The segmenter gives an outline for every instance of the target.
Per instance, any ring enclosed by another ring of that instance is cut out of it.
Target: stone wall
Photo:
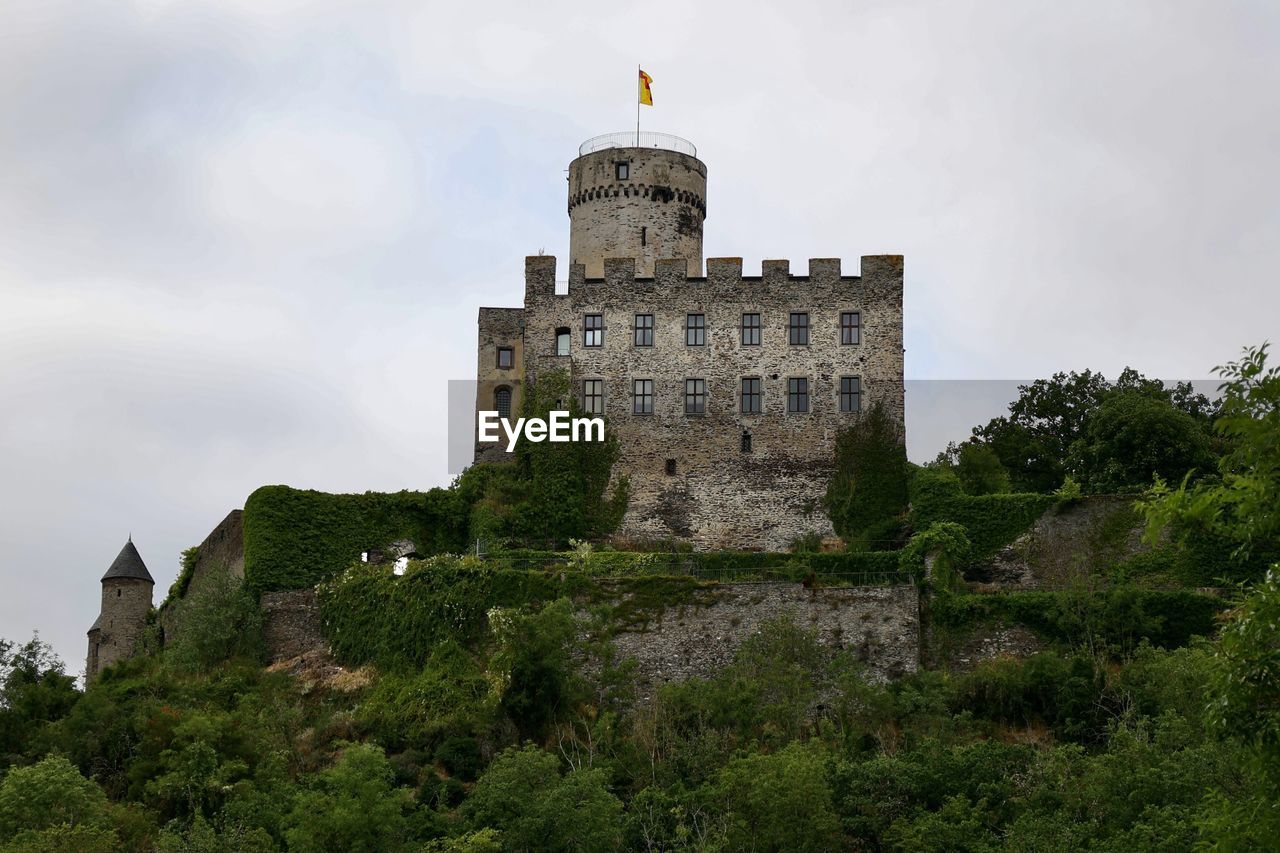
[[[263,593],[261,603],[263,613],[263,634],[269,663],[274,664],[317,652],[328,652],[328,643],[323,633],[323,625],[314,588]]]
[[[902,256],[863,256],[860,276],[843,276],[839,259],[811,259],[808,275],[791,275],[788,261],[765,261],[761,277],[743,276],[741,258],[708,259],[706,277],[687,277],[682,260],[658,261],[654,277],[636,277],[632,259],[605,260],[603,279],[589,279],[580,265],[571,266],[568,294],[555,294],[555,257],[527,257],[522,354],[527,382],[548,370],[568,370],[578,395],[585,379],[603,379],[605,414],[620,440],[621,458],[614,471],[630,477],[632,498],[620,534],[637,539],[685,538],[701,549],[783,549],[805,534],[831,535],[831,526],[821,507],[839,430],[855,422],[859,414],[839,412],[840,377],[860,378],[863,411],[879,401],[903,424]],[[740,412],[740,381],[747,376],[762,379],[763,413]],[[706,413],[687,416],[683,403],[685,379],[706,380]],[[632,384],[634,379],[653,379],[653,415],[632,414]],[[787,412],[788,379],[808,379],[810,412],[794,414]],[[839,317],[845,311],[861,312],[861,336],[857,345],[841,345]],[[809,345],[792,346],[787,335],[791,312],[809,312]],[[634,346],[634,318],[637,313],[654,314],[654,346]],[[741,345],[742,314],[761,314],[761,346]],[[705,346],[686,346],[686,317],[693,312],[705,316]],[[584,347],[584,316],[603,314],[603,346]],[[555,329],[571,329],[571,355],[555,355]],[[750,435],[750,451],[744,452],[744,433]]]
[[[86,677],[91,679],[103,669],[121,660],[132,657],[146,628],[148,615],[151,609],[154,583],[136,578],[111,578],[102,582],[99,627],[96,649],[92,647],[95,641],[91,636],[90,660]],[[93,669],[94,660],[97,666]]]
[[[230,512],[208,535],[199,545],[197,558],[183,598],[189,597],[209,583],[211,579],[220,574],[228,573],[240,579],[244,578],[243,512],[239,508]],[[177,636],[181,629],[181,625],[172,606],[166,606],[161,610],[160,619],[166,641],[170,641]]]
[[[524,356],[523,328],[524,324],[523,310],[518,308],[480,308],[478,322],[477,410],[496,410],[495,395],[499,387],[511,390],[511,413],[518,413],[521,405]],[[506,456],[501,444],[477,444],[476,461],[502,461]],[[498,350],[503,347],[513,349],[513,365],[509,368],[498,367]],[[473,421],[473,431],[477,427]]]
[[[585,266],[586,276],[602,277],[605,258],[636,258],[639,273],[652,276],[656,260],[680,258],[687,275],[701,275],[703,226],[706,215],[706,165],[688,154],[662,149],[628,147],[607,149],[578,157],[569,165],[568,208],[570,220],[570,259]],[[627,177],[619,180],[616,166],[626,164]]]
[[[770,621],[789,617],[797,626],[814,633],[818,643],[834,652],[851,649],[866,664],[873,679],[885,680],[917,671],[920,660],[919,592],[914,586],[807,589],[796,583],[726,583],[701,589],[693,603],[669,607],[649,622],[619,631],[612,636],[619,660],[636,660],[638,697],[647,700],[661,684],[693,678],[710,678],[731,662],[740,646]]]

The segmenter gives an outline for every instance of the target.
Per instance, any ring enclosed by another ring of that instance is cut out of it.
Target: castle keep
[[[517,411],[524,384],[549,371],[567,371],[579,403],[589,413],[604,415],[620,442],[620,457],[614,473],[630,476],[631,499],[619,534],[638,539],[682,538],[704,549],[784,549],[802,535],[833,533],[822,506],[837,434],[877,402],[903,424],[903,261],[900,255],[863,256],[857,275],[845,275],[840,259],[810,259],[807,270],[794,274],[786,260],[764,260],[761,276],[745,276],[741,258],[709,258],[703,273],[702,227],[706,214],[706,168],[689,142],[662,134],[614,134],[585,142],[569,170],[570,260],[566,293],[557,292],[557,259],[538,255],[526,259],[524,307],[479,309],[477,410]],[[504,446],[476,443],[477,462],[508,459]]]

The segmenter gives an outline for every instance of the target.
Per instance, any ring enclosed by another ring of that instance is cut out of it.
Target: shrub
[[[960,446],[957,455],[955,470],[956,475],[966,493],[975,496],[980,495],[1006,493],[1011,491],[1011,483],[1009,475],[995,452],[987,445],[974,441],[970,441]]]
[[[884,542],[897,540],[901,521],[908,502],[906,453],[898,426],[881,404],[877,404],[851,427],[840,432],[836,442],[835,473],[828,487],[825,503],[835,529],[854,550],[867,550]]]
[[[41,831],[59,827],[104,827],[109,823],[108,802],[105,793],[93,782],[83,776],[67,759],[60,756],[49,756],[32,766],[12,768],[0,783],[0,838],[9,838],[23,830]]]
[[[210,574],[190,595],[174,604],[175,637],[165,643],[164,658],[166,662],[181,671],[192,672],[210,667],[233,657],[241,656],[260,661],[264,653],[262,634],[262,615],[256,595],[248,589],[244,582],[226,570]]]

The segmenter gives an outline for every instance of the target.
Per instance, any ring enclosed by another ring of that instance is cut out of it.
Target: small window
[[[759,313],[744,313],[742,316],[741,339],[742,346],[757,346],[761,345],[761,319]]]
[[[510,389],[506,387],[501,387],[495,390],[494,401],[494,407],[501,418],[510,419],[512,393]]]
[[[742,453],[752,453],[752,434],[748,431],[743,431],[741,435],[741,441],[740,448]]]
[[[705,379],[685,379],[685,414],[705,414],[706,392]]]
[[[603,342],[603,316],[600,314],[586,314],[584,317],[584,346],[591,348],[601,347]]]
[[[615,176],[617,180],[629,180],[629,163],[625,162],[620,162],[615,164]]]
[[[583,409],[587,414],[600,415],[604,414],[603,397],[603,380],[597,379],[583,380]]]
[[[653,379],[638,379],[633,381],[633,414],[653,414]]]
[[[859,412],[861,407],[860,396],[861,392],[860,377],[840,377],[840,412]]]
[[[570,329],[563,327],[556,329],[555,350],[555,355],[560,356],[566,356],[570,355],[570,350],[571,334]]]
[[[668,458],[665,462],[665,471],[668,476],[675,476],[676,472],[676,460]]]
[[[743,378],[741,384],[741,396],[740,413],[745,414],[757,414],[761,412],[761,379],[757,377]]]
[[[641,243],[642,247],[647,245],[647,227],[642,225],[641,230]]]
[[[860,312],[841,312],[840,318],[841,332],[841,345],[855,345],[860,343]]]
[[[654,342],[654,315],[650,314],[635,314],[634,337],[634,345],[638,347],[652,347]]]
[[[809,390],[807,378],[790,378],[788,382],[788,413],[805,413],[809,411]]]
[[[686,314],[686,344],[690,346],[701,346],[705,344],[705,315],[700,313],[696,314]]]
[[[809,315],[805,312],[794,312],[790,314],[789,329],[789,343],[792,345],[809,345]]]
[[[514,363],[514,357],[513,348],[507,347],[499,347],[497,350],[497,367],[503,369],[508,369],[513,367]]]

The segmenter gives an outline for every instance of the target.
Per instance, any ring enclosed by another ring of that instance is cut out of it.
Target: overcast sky
[[[86,630],[97,614],[99,578],[131,531],[164,597],[184,548],[197,543],[257,486],[273,482],[334,491],[395,490],[445,484],[445,381],[473,376],[476,306],[519,305],[525,254],[567,254],[566,167],[585,137],[633,127],[636,64],[651,74],[656,107],[644,109],[644,126],[693,139],[709,169],[706,256],[743,256],[749,274],[766,258],[842,257],[853,272],[860,254],[905,254],[907,377],[1017,379],[1088,367],[1113,375],[1127,364],[1160,377],[1200,377],[1248,344],[1280,336],[1280,164],[1280,5],[1262,2],[870,2],[386,3],[7,0],[0,9],[0,573],[0,636],[22,640],[38,627],[75,672],[82,671]],[[915,409],[908,422],[913,458],[927,458],[985,413],[973,406],[954,430]]]

